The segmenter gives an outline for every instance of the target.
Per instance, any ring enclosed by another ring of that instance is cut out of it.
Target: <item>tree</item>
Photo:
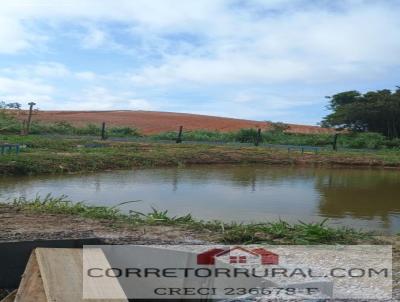
[[[400,88],[393,92],[387,89],[374,91],[363,94],[357,91],[349,91],[336,94],[329,98],[330,102],[328,108],[334,112],[325,117],[320,124],[325,127],[332,127],[344,129],[348,129],[352,131],[366,132],[367,131],[380,133],[390,138],[396,138],[400,136]]]
[[[17,109],[17,110],[21,109],[21,104],[16,102],[7,103],[3,101],[0,101],[0,109],[4,109],[2,110],[9,109]]]

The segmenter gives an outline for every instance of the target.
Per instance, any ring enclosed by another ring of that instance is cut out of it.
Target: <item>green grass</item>
[[[75,126],[65,121],[50,123],[46,123],[34,120],[30,127],[30,134],[43,135],[48,134],[71,135],[82,135],[101,136],[101,124],[98,125],[89,123],[80,127]],[[0,133],[7,134],[17,134],[21,133],[22,127],[22,123],[6,112],[0,110]],[[110,137],[138,137],[142,136],[138,130],[138,129],[132,127],[118,126],[105,127],[106,128],[106,135]]]
[[[326,221],[315,223],[306,223],[290,224],[283,221],[267,223],[240,224],[238,223],[226,223],[219,221],[200,221],[193,218],[190,214],[183,216],[170,216],[167,211],[159,211],[153,207],[152,212],[146,214],[134,211],[127,214],[122,213],[118,206],[110,207],[88,205],[82,202],[73,202],[69,200],[64,196],[58,197],[53,197],[48,194],[45,198],[37,197],[31,200],[21,197],[14,200],[9,204],[18,209],[37,213],[43,213],[73,215],[85,218],[106,220],[111,223],[127,225],[132,227],[144,225],[174,226],[194,231],[200,234],[208,234],[207,236],[220,242],[228,244],[243,244],[258,243],[281,244],[352,244],[371,239],[372,234],[363,232],[348,228],[334,228],[327,226]]]
[[[284,124],[276,123],[272,123],[273,127],[270,129],[262,129],[261,136],[261,142],[269,144],[295,145],[327,147],[332,148],[333,134],[307,134],[291,133],[285,132]],[[400,139],[395,139],[389,140],[382,135],[377,133],[342,133],[338,139],[338,148],[344,148],[367,149],[391,149],[400,150]],[[99,137],[101,132],[101,125],[91,124],[78,127],[64,121],[52,123],[45,123],[33,120],[29,133],[36,135],[63,135],[86,136],[95,136]],[[236,132],[225,132],[201,130],[183,132],[183,140],[190,141],[209,142],[254,143],[258,135],[256,129],[242,129]],[[177,136],[177,132],[167,132],[145,137],[138,129],[130,127],[113,127],[107,127],[106,135],[109,137],[117,137],[134,138],[143,137],[153,140],[175,140]],[[19,134],[21,131],[22,123],[5,111],[0,111],[0,134]]]
[[[332,148],[334,134],[311,134],[289,133],[282,131],[267,131],[263,130],[261,133],[261,142],[268,144],[288,145],[309,146],[323,147]],[[348,133],[339,135],[338,142],[338,148],[347,149],[389,149],[400,150],[400,139],[389,140],[380,134],[374,133]],[[242,129],[236,132],[225,132],[198,130],[194,131],[185,131],[183,134],[183,140],[191,141],[210,142],[224,142],[255,143],[257,136],[257,129]],[[177,132],[167,132],[149,136],[156,140],[175,140],[177,136]]]
[[[400,152],[393,150],[377,150],[372,152],[354,151],[324,151],[317,154],[310,153],[292,152],[282,149],[248,146],[197,144],[169,144],[153,142],[149,143],[100,141],[88,138],[73,139],[69,138],[50,138],[32,135],[28,136],[8,135],[0,135],[0,142],[13,143],[19,143],[26,147],[21,149],[21,153],[17,156],[13,153],[0,156],[0,175],[25,175],[91,172],[121,169],[131,169],[135,167],[147,167],[178,166],[194,164],[247,164],[251,163],[289,165],[306,164],[316,166],[331,166],[335,165],[348,166],[387,167],[400,167]]]
[[[75,135],[80,135],[84,136],[86,135],[97,136],[101,136],[101,125],[91,124],[90,123],[86,125],[81,127],[77,127],[67,122],[45,123],[37,122],[33,122],[31,127],[30,134],[36,134],[40,135],[47,134]],[[121,127],[114,126],[110,127],[106,127],[106,136],[111,137],[138,137],[142,136],[139,131],[135,128],[129,127]]]

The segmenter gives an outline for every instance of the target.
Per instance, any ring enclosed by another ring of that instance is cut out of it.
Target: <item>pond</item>
[[[320,221],[329,217],[328,224],[382,231],[393,234],[400,232],[400,172],[393,170],[314,168],[249,165],[242,166],[223,165],[193,166],[177,168],[143,169],[128,171],[106,172],[97,174],[25,177],[0,177],[0,200],[21,196],[33,197],[50,193],[54,196],[67,195],[73,201],[86,201],[91,204],[112,206],[124,201],[142,200],[139,202],[122,205],[121,210],[126,211],[133,210],[148,213],[152,207],[162,210],[167,209],[171,215],[181,215],[190,213],[198,219],[249,222],[275,221],[281,219],[291,222],[296,222],[300,220],[305,222]]]

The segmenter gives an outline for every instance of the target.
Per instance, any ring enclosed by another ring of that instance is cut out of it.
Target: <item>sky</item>
[[[0,0],[0,100],[21,102],[24,106],[34,100],[42,110],[147,110],[194,113],[259,120],[267,120],[315,125],[328,113],[326,96],[348,90],[368,91],[388,88],[393,90],[400,82],[400,0],[138,0]]]

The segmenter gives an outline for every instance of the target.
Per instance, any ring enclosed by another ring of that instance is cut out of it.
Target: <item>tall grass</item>
[[[50,134],[73,135],[85,135],[100,136],[101,132],[101,125],[98,125],[90,123],[84,126],[80,127],[74,126],[68,122],[60,121],[62,122],[49,123],[33,122],[30,130],[30,134]],[[132,137],[140,137],[141,135],[139,131],[135,128],[127,127],[121,127],[114,126],[106,128],[106,136],[125,137],[127,136]]]
[[[17,198],[12,201],[10,205],[20,210],[24,210],[39,213],[45,213],[71,215],[94,219],[104,219],[111,222],[120,222],[130,226],[145,225],[164,225],[175,226],[191,230],[208,235],[210,239],[229,244],[242,244],[259,243],[282,244],[349,244],[356,243],[362,240],[370,239],[371,234],[348,228],[334,228],[327,226],[326,220],[316,223],[308,223],[300,222],[296,224],[290,224],[284,221],[247,224],[233,223],[226,223],[219,221],[202,221],[194,219],[190,214],[182,216],[170,216],[167,211],[161,211],[153,208],[150,213],[143,213],[135,211],[131,211],[127,214],[122,213],[117,205],[113,207],[97,206],[88,205],[82,202],[73,202],[68,200],[66,196],[54,197],[48,195],[43,198],[38,196],[33,199],[27,199],[23,197]]]
[[[309,146],[332,147],[334,136],[333,134],[310,134],[290,133],[282,131],[271,131],[265,130],[261,132],[261,143],[270,144],[290,145]],[[339,135],[338,142],[338,148],[364,149],[400,149],[400,139],[396,139],[390,140],[378,133],[344,133]],[[199,130],[193,131],[187,131],[183,133],[183,141],[192,141],[211,142],[254,143],[258,135],[256,129],[242,129],[236,132],[224,132]],[[175,140],[177,135],[176,132],[166,132],[150,136],[156,140]]]
[[[261,131],[261,143],[270,144],[309,146],[332,147],[334,134],[311,134],[289,133],[283,128],[278,127]],[[338,148],[365,149],[400,149],[400,139],[389,139],[378,133],[343,133],[339,135],[338,144]],[[258,134],[256,129],[252,128],[250,129],[244,129],[234,132],[226,132],[202,130],[188,131],[183,131],[183,141],[211,142],[234,143],[254,143],[257,139]],[[67,135],[88,136],[100,136],[101,132],[101,125],[91,124],[90,123],[84,126],[78,127],[64,121],[52,123],[45,123],[33,121],[29,132],[36,135],[51,134]],[[4,111],[0,111],[0,134],[17,134],[21,132],[21,123],[11,115]],[[118,126],[107,127],[106,135],[110,137],[129,137],[131,138],[144,137],[137,128]],[[151,140],[176,140],[178,133],[171,131],[148,136],[146,137]]]
[[[71,123],[64,121],[49,123],[45,123],[38,121],[33,121],[30,127],[30,134],[50,134],[73,135],[88,135],[99,136],[101,133],[101,125],[90,123],[80,127],[72,125]],[[7,134],[17,134],[21,133],[22,127],[22,123],[16,119],[13,115],[4,110],[0,110],[0,133]],[[140,132],[135,128],[122,126],[113,126],[111,127],[107,127],[106,132],[107,136],[114,136],[123,137],[128,136],[133,137],[137,137],[141,136]]]
[[[21,123],[16,120],[13,116],[7,113],[7,111],[3,110],[0,109],[0,133],[13,133],[11,134],[19,133],[21,130]]]

